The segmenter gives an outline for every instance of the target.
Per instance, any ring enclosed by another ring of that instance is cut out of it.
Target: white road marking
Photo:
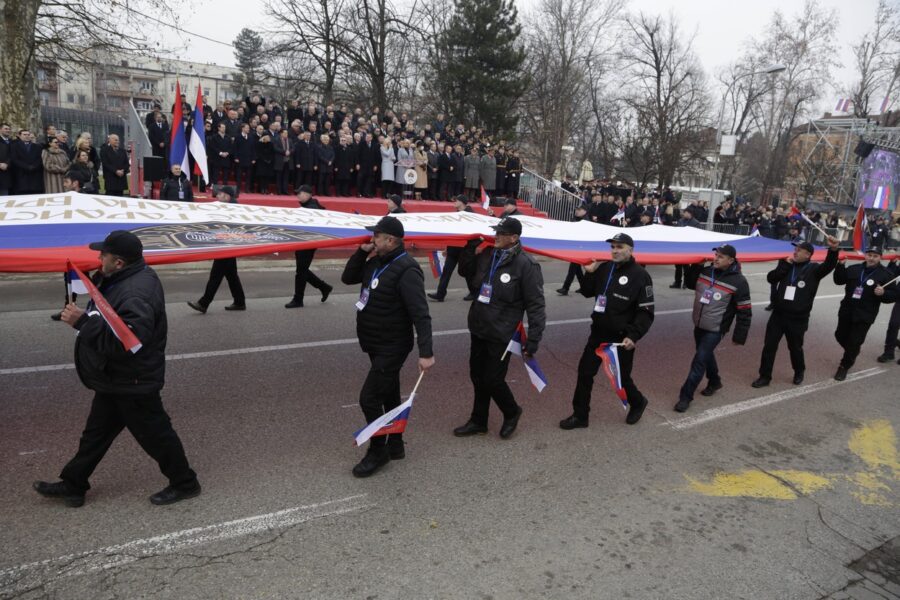
[[[804,395],[825,390],[845,383],[849,383],[880,374],[887,371],[882,368],[871,368],[865,370],[849,374],[844,382],[829,379],[801,387],[793,388],[772,394],[706,410],[692,417],[668,421],[665,425],[670,425],[673,429],[681,431],[719,419],[728,417]]]
[[[167,361],[198,359],[237,355],[324,347],[357,344],[358,340],[354,338],[341,339],[252,347],[167,355]],[[73,363],[62,364],[0,369],[0,376],[75,369]],[[547,321],[547,326],[589,323],[590,318],[580,318],[567,320]],[[468,334],[468,329],[452,329],[433,333],[433,337]],[[691,312],[691,308],[655,312],[659,316]]]
[[[182,551],[188,548],[282,529],[318,518],[349,513],[374,506],[365,502],[366,493],[330,501],[296,507],[270,513],[207,526],[192,528],[143,539],[139,539],[108,547],[11,567],[0,570],[0,594],[7,594],[29,590],[61,579],[86,575],[95,572],[120,567],[144,558]]]

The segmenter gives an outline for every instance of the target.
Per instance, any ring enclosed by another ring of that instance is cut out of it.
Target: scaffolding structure
[[[858,174],[861,158],[854,152],[860,140],[872,144],[877,148],[900,153],[900,127],[888,127],[879,124],[880,118],[826,118],[811,120],[808,124],[799,164],[799,168],[806,185],[805,193],[809,196],[820,195],[832,202],[852,205],[856,202]],[[806,144],[811,139],[812,145]]]

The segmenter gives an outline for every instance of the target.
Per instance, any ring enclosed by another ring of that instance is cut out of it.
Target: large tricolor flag
[[[487,211],[490,207],[490,198],[483,186],[480,186],[482,204],[482,208]]]
[[[836,108],[835,106],[835,111],[840,112],[849,112],[851,104],[852,104],[852,100],[848,98],[840,98],[837,103]]]
[[[132,353],[136,353],[141,349],[142,344],[125,322],[121,318],[96,287],[78,268],[67,260],[67,269],[72,286],[71,291],[78,293],[79,289],[89,295],[96,311],[89,311],[87,315],[92,316],[99,314],[111,328],[115,336],[123,345],[126,350]]]
[[[861,201],[857,211],[853,234],[853,246],[855,251],[862,253],[866,252],[866,238],[868,230],[868,225],[863,201],[862,203]]]
[[[181,165],[182,171],[186,176],[190,176],[188,154],[183,117],[183,112],[181,100],[180,83],[176,80],[175,108],[173,113],[170,142],[169,166],[176,164]]]
[[[429,255],[429,261],[434,278],[441,278],[446,261],[446,256],[445,252],[438,250],[434,250]]]
[[[204,127],[205,121],[203,111],[203,105],[202,88],[198,83],[197,95],[194,112],[193,129],[189,145],[190,154],[194,157],[196,170],[201,174],[206,182],[210,182],[209,170],[207,162],[205,129]]]
[[[603,371],[606,375],[613,389],[622,402],[624,408],[627,410],[628,406],[627,394],[622,385],[620,366],[616,344],[608,343],[601,343],[595,351],[596,355],[601,359]]]
[[[533,356],[527,357],[524,354],[523,349],[527,342],[527,333],[521,320],[517,326],[512,338],[505,351],[519,356],[523,358],[524,365],[530,381],[539,393],[545,388],[548,382],[537,362]]]

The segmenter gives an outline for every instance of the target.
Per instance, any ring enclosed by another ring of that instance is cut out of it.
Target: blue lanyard
[[[608,276],[608,278],[602,294],[602,296],[606,296],[607,291],[614,273],[615,271],[616,266],[614,263],[613,265]]]
[[[872,274],[874,273],[876,269],[874,269],[868,273],[865,272],[864,268],[861,269],[860,282],[859,281],[861,287],[862,286],[866,278],[867,278]]]
[[[489,273],[488,284],[491,284],[496,270],[505,257],[506,255],[506,250],[501,250],[499,253],[495,252],[492,258],[491,268]]]
[[[715,280],[716,282],[715,273],[715,267],[711,267],[711,273],[710,277],[711,281],[710,286],[711,288],[715,286]]]
[[[792,265],[791,280],[791,286],[794,286],[797,279],[796,274],[796,264]],[[800,277],[802,277],[810,262],[806,262],[800,271]]]
[[[371,282],[376,279],[378,279],[381,274],[385,271],[397,260],[408,254],[405,251],[396,257],[386,265],[380,269],[376,269],[370,281],[369,287],[371,290]]]

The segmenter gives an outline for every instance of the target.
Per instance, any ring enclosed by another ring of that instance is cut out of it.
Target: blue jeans
[[[694,334],[696,346],[696,351],[692,361],[689,374],[680,391],[680,398],[692,402],[694,392],[702,380],[705,374],[710,383],[719,383],[720,379],[716,360],[714,354],[715,349],[723,337],[721,333],[702,330],[695,327]]]

